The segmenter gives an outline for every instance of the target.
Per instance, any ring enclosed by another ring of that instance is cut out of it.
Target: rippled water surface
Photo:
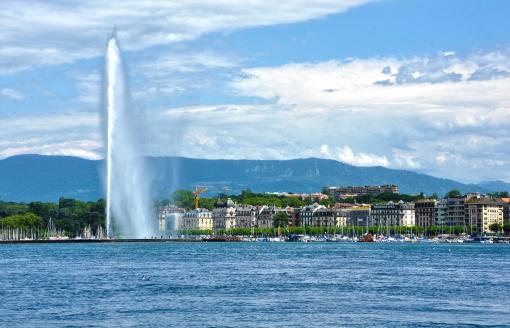
[[[438,327],[447,326],[510,326],[510,245],[382,244],[346,243],[121,243],[98,244],[48,244],[0,245],[0,325],[33,327],[66,326],[262,327],[377,326]],[[143,280],[142,276],[150,276],[150,280]]]

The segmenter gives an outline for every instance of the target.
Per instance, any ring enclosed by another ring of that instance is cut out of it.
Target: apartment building
[[[415,214],[416,226],[423,227],[428,227],[436,224],[435,219],[437,200],[431,200],[427,199],[425,200],[420,200],[415,203]]]
[[[193,210],[187,211],[183,214],[179,230],[213,230],[213,223],[212,212],[206,209],[199,208]]]
[[[472,226],[476,225],[478,231],[485,233],[491,232],[490,227],[493,224],[497,224],[502,225],[504,221],[504,202],[489,198],[479,198],[477,199],[473,199],[467,200],[465,204],[466,212],[466,223],[468,226]]]

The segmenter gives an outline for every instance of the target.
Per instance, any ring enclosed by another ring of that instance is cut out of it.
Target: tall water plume
[[[107,233],[109,237],[134,238],[147,238],[153,235],[153,217],[150,205],[148,177],[146,172],[138,135],[139,131],[136,127],[137,118],[131,106],[127,89],[122,58],[117,40],[114,36],[108,40],[105,66],[107,131],[106,188],[107,201],[106,206],[106,217]]]

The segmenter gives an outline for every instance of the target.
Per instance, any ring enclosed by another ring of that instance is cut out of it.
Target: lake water
[[[455,326],[510,326],[510,245],[490,245],[328,243],[95,243],[91,244],[46,244],[0,245],[0,325],[8,327],[100,326],[223,327],[330,327],[347,326],[359,327],[378,326],[434,327]],[[150,280],[143,280],[142,276],[150,276]]]

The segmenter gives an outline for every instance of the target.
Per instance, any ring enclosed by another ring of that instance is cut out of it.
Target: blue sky
[[[308,157],[330,158],[356,165],[377,165],[411,170],[468,182],[497,179],[510,181],[507,118],[510,111],[510,26],[507,15],[510,5],[509,1],[331,0],[269,2],[256,0],[245,3],[231,0],[160,2],[113,1],[100,7],[93,1],[80,0],[71,6],[59,1],[3,1],[0,5],[0,118],[0,158],[25,153],[61,154],[95,158],[103,158],[101,87],[105,44],[115,26],[128,72],[133,105],[139,116],[138,129],[144,133],[146,154],[214,158],[282,159]]]

